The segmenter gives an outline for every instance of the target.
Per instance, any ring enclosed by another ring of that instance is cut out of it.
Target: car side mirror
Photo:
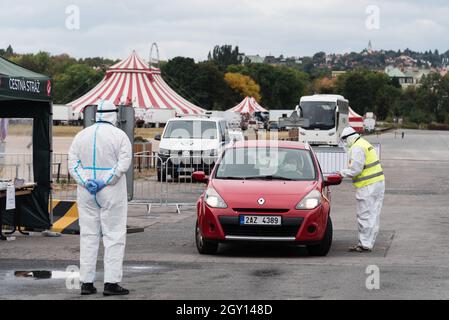
[[[206,172],[200,171],[195,171],[197,172],[193,172],[192,177],[193,180],[199,182],[207,183],[209,181],[209,177],[204,173]]]
[[[342,180],[342,176],[341,176],[338,174],[329,174],[331,175],[326,175],[324,178],[324,185],[326,186],[337,185],[341,184]]]
[[[156,134],[154,138],[156,141],[161,141],[161,134]]]

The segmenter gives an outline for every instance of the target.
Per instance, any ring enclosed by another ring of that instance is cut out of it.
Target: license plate
[[[178,173],[185,172],[190,173],[194,172],[194,168],[188,167],[189,168],[183,167],[181,167],[177,169]]]
[[[246,215],[244,216],[240,216],[240,225],[281,225],[281,217],[279,216],[252,216]]]

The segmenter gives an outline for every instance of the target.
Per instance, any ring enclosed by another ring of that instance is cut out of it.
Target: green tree
[[[442,77],[437,87],[437,97],[438,103],[437,101],[438,107],[438,119],[440,122],[449,123],[449,75],[445,75],[447,76]]]
[[[297,105],[301,96],[305,94],[308,86],[308,75],[295,69],[284,67],[274,66],[266,64],[249,64],[244,66],[232,66],[228,67],[228,72],[238,72],[249,76],[259,84],[262,98],[261,101],[261,105],[273,109],[290,109]]]
[[[378,119],[385,120],[389,115],[393,116],[395,112],[394,111],[395,102],[399,98],[401,94],[400,90],[390,85],[383,85],[376,91],[375,98],[375,104],[374,113],[377,115]]]
[[[94,87],[102,78],[105,74],[101,71],[96,70],[84,64],[72,64],[62,73],[54,75],[54,99],[55,103],[62,104],[67,103],[78,98]]]
[[[200,105],[210,110],[225,110],[235,105],[238,102],[233,91],[225,82],[223,73],[215,63],[210,61],[208,62],[202,62],[198,64],[198,75],[194,82],[194,87],[196,94],[196,100],[199,101]]]
[[[342,95],[347,99],[348,99],[351,107],[355,111],[360,114],[364,114],[368,111],[374,111],[374,94],[371,90],[370,84],[367,80],[362,72],[351,72],[341,76],[337,80],[337,92]]]
[[[439,73],[432,73],[427,76],[423,76],[421,82],[421,86],[417,89],[416,96],[416,102],[418,107],[423,111],[426,116],[426,122],[429,123],[434,121],[441,122],[442,118],[439,108],[439,104],[437,92],[441,77]]]
[[[237,73],[233,73],[229,72],[225,74],[225,80],[228,85],[236,92],[243,98],[247,96],[252,97],[257,101],[260,101],[261,98],[260,93],[260,87],[251,77]]]
[[[177,57],[164,64],[161,68],[162,76],[172,88],[189,101],[201,107],[208,109],[215,109],[222,110],[228,107],[230,108],[234,102],[232,98],[232,91],[228,86],[224,80],[224,75],[215,62],[211,61],[196,64],[193,59],[180,57]]]
[[[230,65],[241,64],[243,59],[239,52],[239,46],[234,47],[234,49],[232,45],[224,45],[220,46],[216,45],[213,50],[211,54],[209,51],[208,59],[212,60],[218,64],[223,70]]]

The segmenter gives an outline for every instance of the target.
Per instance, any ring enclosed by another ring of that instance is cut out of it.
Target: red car
[[[197,203],[196,243],[198,251],[202,254],[216,254],[220,242],[240,241],[283,242],[307,246],[310,255],[326,256],[332,244],[332,224],[330,216],[330,195],[329,186],[341,184],[342,178],[337,174],[324,177],[314,152],[309,146],[298,142],[264,141],[240,141],[224,151],[209,178],[202,172],[194,172],[193,180],[207,182],[207,187]]]

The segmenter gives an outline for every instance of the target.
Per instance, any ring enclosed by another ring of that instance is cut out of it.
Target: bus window
[[[336,106],[335,102],[307,102],[302,102],[300,108],[302,117],[309,120],[309,124],[306,128],[305,126],[304,129],[312,129],[329,130],[335,127],[336,110]]]

